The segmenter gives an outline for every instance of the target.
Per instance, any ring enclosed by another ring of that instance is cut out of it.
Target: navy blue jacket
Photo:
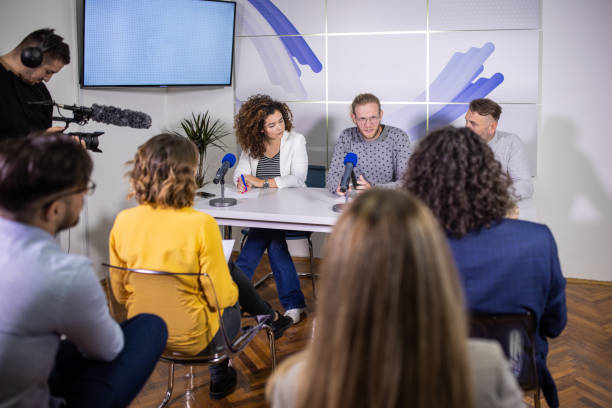
[[[535,315],[537,327],[536,348],[539,381],[548,405],[555,408],[559,405],[555,383],[546,366],[546,359],[548,348],[547,337],[553,338],[559,335],[566,325],[567,315],[565,296],[565,280],[561,272],[556,243],[549,228],[545,225],[519,220],[504,219],[491,227],[472,232],[459,239],[449,237],[449,243],[463,284],[467,304],[471,313],[509,314],[530,311]]]

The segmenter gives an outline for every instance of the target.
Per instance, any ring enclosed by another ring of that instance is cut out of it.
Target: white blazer
[[[295,187],[304,187],[308,169],[308,160],[305,139],[303,135],[293,131],[289,132],[285,131],[281,139],[280,152],[280,172],[281,176],[274,178],[278,188]],[[237,180],[241,174],[249,174],[255,176],[256,174],[259,159],[251,157],[243,150],[233,175],[233,182],[237,185]]]

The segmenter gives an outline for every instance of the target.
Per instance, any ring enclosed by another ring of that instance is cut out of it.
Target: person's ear
[[[380,109],[379,112],[379,118],[381,121],[383,117],[383,113],[384,113],[382,109]]]
[[[495,120],[492,120],[489,126],[490,133],[492,136],[495,132],[497,127],[497,123],[499,123]]]
[[[356,125],[357,123],[356,119],[356,115],[353,113],[351,113],[351,118],[354,124]]]
[[[66,203],[62,200],[54,200],[54,201],[48,205],[40,209],[40,215],[42,222],[47,223],[54,222],[55,220],[63,218],[64,214],[66,210]]]

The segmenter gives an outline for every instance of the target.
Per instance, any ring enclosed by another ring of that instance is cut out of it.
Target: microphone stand
[[[220,198],[211,199],[209,202],[210,205],[216,207],[227,207],[232,206],[237,204],[237,200],[233,198],[225,198],[224,193],[224,188],[225,182],[223,177],[220,181]]]

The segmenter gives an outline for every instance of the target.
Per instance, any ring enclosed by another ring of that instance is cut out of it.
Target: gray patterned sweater
[[[357,178],[361,175],[373,186],[393,187],[397,186],[407,166],[411,150],[410,140],[406,133],[400,129],[385,124],[381,134],[376,140],[368,141],[363,138],[357,127],[348,128],[343,130],[334,149],[334,152],[326,180],[327,189],[331,192],[335,192],[340,183],[344,170],[344,158],[347,153],[352,152],[356,154],[358,158],[357,164],[354,170]]]

